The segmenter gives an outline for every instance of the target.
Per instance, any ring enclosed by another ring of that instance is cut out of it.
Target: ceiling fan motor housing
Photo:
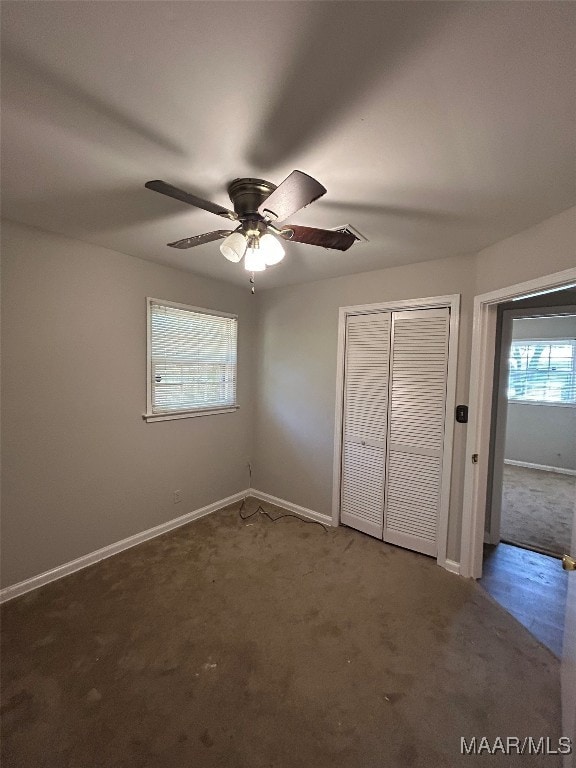
[[[234,210],[237,214],[240,220],[250,219],[257,220],[261,220],[262,218],[258,210],[263,201],[276,189],[276,185],[264,180],[252,178],[239,178],[231,182],[228,187],[228,194],[233,204]]]

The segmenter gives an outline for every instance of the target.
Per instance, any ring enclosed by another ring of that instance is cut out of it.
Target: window
[[[514,340],[511,345],[509,362],[508,399],[514,401],[548,403],[571,405],[576,405],[576,340],[566,340],[543,341],[533,340]]]
[[[164,301],[147,298],[148,326],[148,347],[147,412],[144,417],[148,421],[195,416],[210,413],[218,413],[236,409],[237,323],[236,316]]]

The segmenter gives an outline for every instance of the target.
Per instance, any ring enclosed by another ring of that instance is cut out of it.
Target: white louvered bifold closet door
[[[394,312],[392,318],[388,443],[386,481],[386,495],[383,537],[385,541],[433,556],[437,556],[437,533],[441,494],[443,447],[444,439],[448,354],[449,308]]]
[[[341,521],[345,524],[382,539],[387,428],[390,334],[390,313],[375,313],[362,315],[348,315],[346,322],[346,343],[343,418],[342,472],[341,479]]]

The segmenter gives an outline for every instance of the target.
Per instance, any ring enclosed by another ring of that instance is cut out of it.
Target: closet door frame
[[[449,330],[449,344],[443,451],[443,459],[440,508],[438,522],[438,545],[437,564],[450,571],[459,572],[459,564],[447,558],[447,547],[449,508],[452,467],[456,396],[456,385],[460,304],[460,294],[339,307],[335,418],[333,481],[332,522],[334,526],[340,525],[340,497],[343,437],[343,413],[346,334],[346,319],[348,315],[366,314],[423,309],[450,308]]]

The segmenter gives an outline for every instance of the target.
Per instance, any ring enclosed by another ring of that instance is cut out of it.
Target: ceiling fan
[[[221,252],[229,261],[238,262],[245,256],[245,268],[250,272],[262,271],[268,266],[279,263],[284,258],[284,251],[280,239],[345,251],[358,239],[351,233],[294,225],[275,226],[326,193],[326,189],[316,180],[304,172],[295,170],[278,186],[264,180],[251,178],[239,178],[229,184],[228,191],[234,210],[230,210],[218,204],[203,199],[160,180],[149,181],[145,184],[147,188],[233,221],[239,221],[239,226],[233,230],[218,230],[168,243],[170,247],[184,249],[222,239]]]

